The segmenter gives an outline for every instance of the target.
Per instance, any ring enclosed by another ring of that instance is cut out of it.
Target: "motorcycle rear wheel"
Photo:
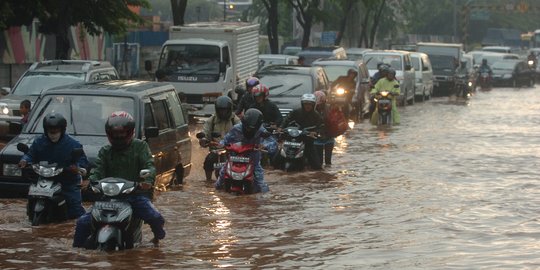
[[[97,248],[98,250],[107,252],[111,251],[115,251],[117,246],[116,239],[109,239],[107,242],[103,243],[98,243],[98,247]]]
[[[46,220],[46,215],[44,211],[40,211],[42,212],[34,212],[33,217],[31,221],[31,225],[34,226],[39,226],[40,224],[44,224]]]

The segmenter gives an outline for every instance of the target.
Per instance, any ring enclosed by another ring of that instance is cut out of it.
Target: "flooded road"
[[[201,269],[218,268],[245,269],[259,268],[288,269],[302,268],[325,269],[532,269],[540,267],[540,172],[540,92],[540,87],[515,89],[503,88],[478,93],[467,102],[439,98],[400,109],[402,124],[391,128],[375,128],[365,121],[338,140],[332,166],[321,172],[308,172],[289,174],[277,171],[267,171],[266,179],[271,189],[270,193],[245,196],[237,196],[215,191],[210,183],[205,182],[200,165],[206,151],[194,145],[195,169],[180,189],[158,194],[155,204],[167,220],[166,226],[167,236],[158,248],[150,248],[151,233],[147,225],[144,230],[145,245],[136,249],[108,254],[71,248],[74,222],[32,228],[24,217],[25,200],[20,199],[0,199],[0,269],[7,269],[122,269]]]

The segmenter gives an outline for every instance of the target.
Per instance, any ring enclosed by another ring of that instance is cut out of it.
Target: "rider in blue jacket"
[[[82,149],[82,145],[75,139],[66,133],[67,121],[60,113],[49,113],[43,119],[43,127],[44,133],[36,138],[33,142],[28,152],[22,158],[19,163],[19,167],[25,167],[31,163],[38,163],[41,161],[46,161],[50,163],[57,163],[59,167],[66,168],[61,174],[55,177],[55,181],[61,182],[62,188],[62,193],[66,199],[67,209],[67,215],[69,219],[77,218],[85,213],[82,203],[81,186],[82,177],[79,173],[79,168],[88,166],[88,162],[87,157],[83,154],[77,161],[73,161],[71,155],[72,150],[78,148]]]
[[[246,144],[255,144],[260,145],[270,152],[275,152],[277,148],[277,142],[273,136],[268,136],[264,139],[261,135],[268,131],[262,126],[263,120],[263,115],[259,110],[252,108],[245,112],[240,124],[235,125],[224,137],[220,142],[221,145],[233,144],[239,142]],[[253,193],[263,192],[267,192],[270,190],[264,180],[264,171],[260,163],[261,158],[261,154],[258,150],[251,153],[251,157],[255,165],[254,172],[254,178]],[[223,178],[225,167],[222,167],[219,177],[215,184],[216,189],[220,189],[223,188]]]

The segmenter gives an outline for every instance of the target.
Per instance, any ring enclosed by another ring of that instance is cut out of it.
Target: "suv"
[[[398,104],[404,105],[407,103],[411,105],[414,104],[415,98],[415,70],[412,65],[411,53],[407,51],[390,50],[376,51],[375,50],[364,53],[363,60],[367,66],[371,77],[377,72],[377,65],[380,63],[384,63],[390,65],[396,72],[396,78],[400,84],[400,90],[401,94],[398,98]]]
[[[424,53],[418,52],[412,52],[411,54],[412,64],[415,70],[416,89],[415,93],[418,98],[423,101],[431,98],[433,91],[433,72],[430,60],[428,55]]]
[[[16,147],[18,143],[31,144],[36,136],[43,133],[42,123],[44,115],[54,111],[62,114],[66,119],[68,124],[66,132],[78,140],[82,145],[92,167],[101,147],[109,143],[105,131],[105,123],[109,115],[115,111],[128,111],[134,118],[136,123],[134,137],[147,141],[154,157],[157,175],[155,185],[157,189],[162,190],[171,183],[180,184],[189,173],[192,165],[191,160],[191,141],[188,128],[187,117],[183,112],[179,98],[175,89],[171,84],[156,82],[125,80],[127,81],[114,80],[98,82],[74,84],[58,87],[48,90],[42,94],[31,113],[28,122],[24,127],[21,133],[9,142],[0,152],[0,189],[27,192],[32,176],[25,177],[17,165],[23,154]]]
[[[21,76],[13,88],[3,87],[2,92],[7,95],[0,100],[0,138],[9,139],[15,136],[9,129],[9,122],[19,122],[21,118],[19,108],[21,101],[26,99],[31,101],[33,107],[34,103],[43,91],[50,88],[58,86],[81,82],[89,82],[103,80],[119,79],[118,71],[108,62],[103,61],[77,60],[54,60],[48,61],[37,62],[31,65],[29,69]]]

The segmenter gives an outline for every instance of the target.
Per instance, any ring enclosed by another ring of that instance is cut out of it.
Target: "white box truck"
[[[237,84],[242,83],[258,69],[259,25],[240,22],[207,22],[190,24],[182,26],[171,26],[169,34],[169,39],[163,44],[156,73],[165,74],[159,81],[167,81],[174,85],[177,91],[185,94],[188,104],[193,105],[190,114],[197,116],[207,116],[214,113],[213,103],[218,96],[232,93],[233,98],[237,98],[234,90]]]
[[[455,71],[461,60],[463,52],[463,45],[459,43],[423,43],[421,42],[417,44],[417,51],[420,52],[425,53],[429,56],[433,71],[434,85],[433,95],[438,96],[448,95],[454,88],[455,84]]]

